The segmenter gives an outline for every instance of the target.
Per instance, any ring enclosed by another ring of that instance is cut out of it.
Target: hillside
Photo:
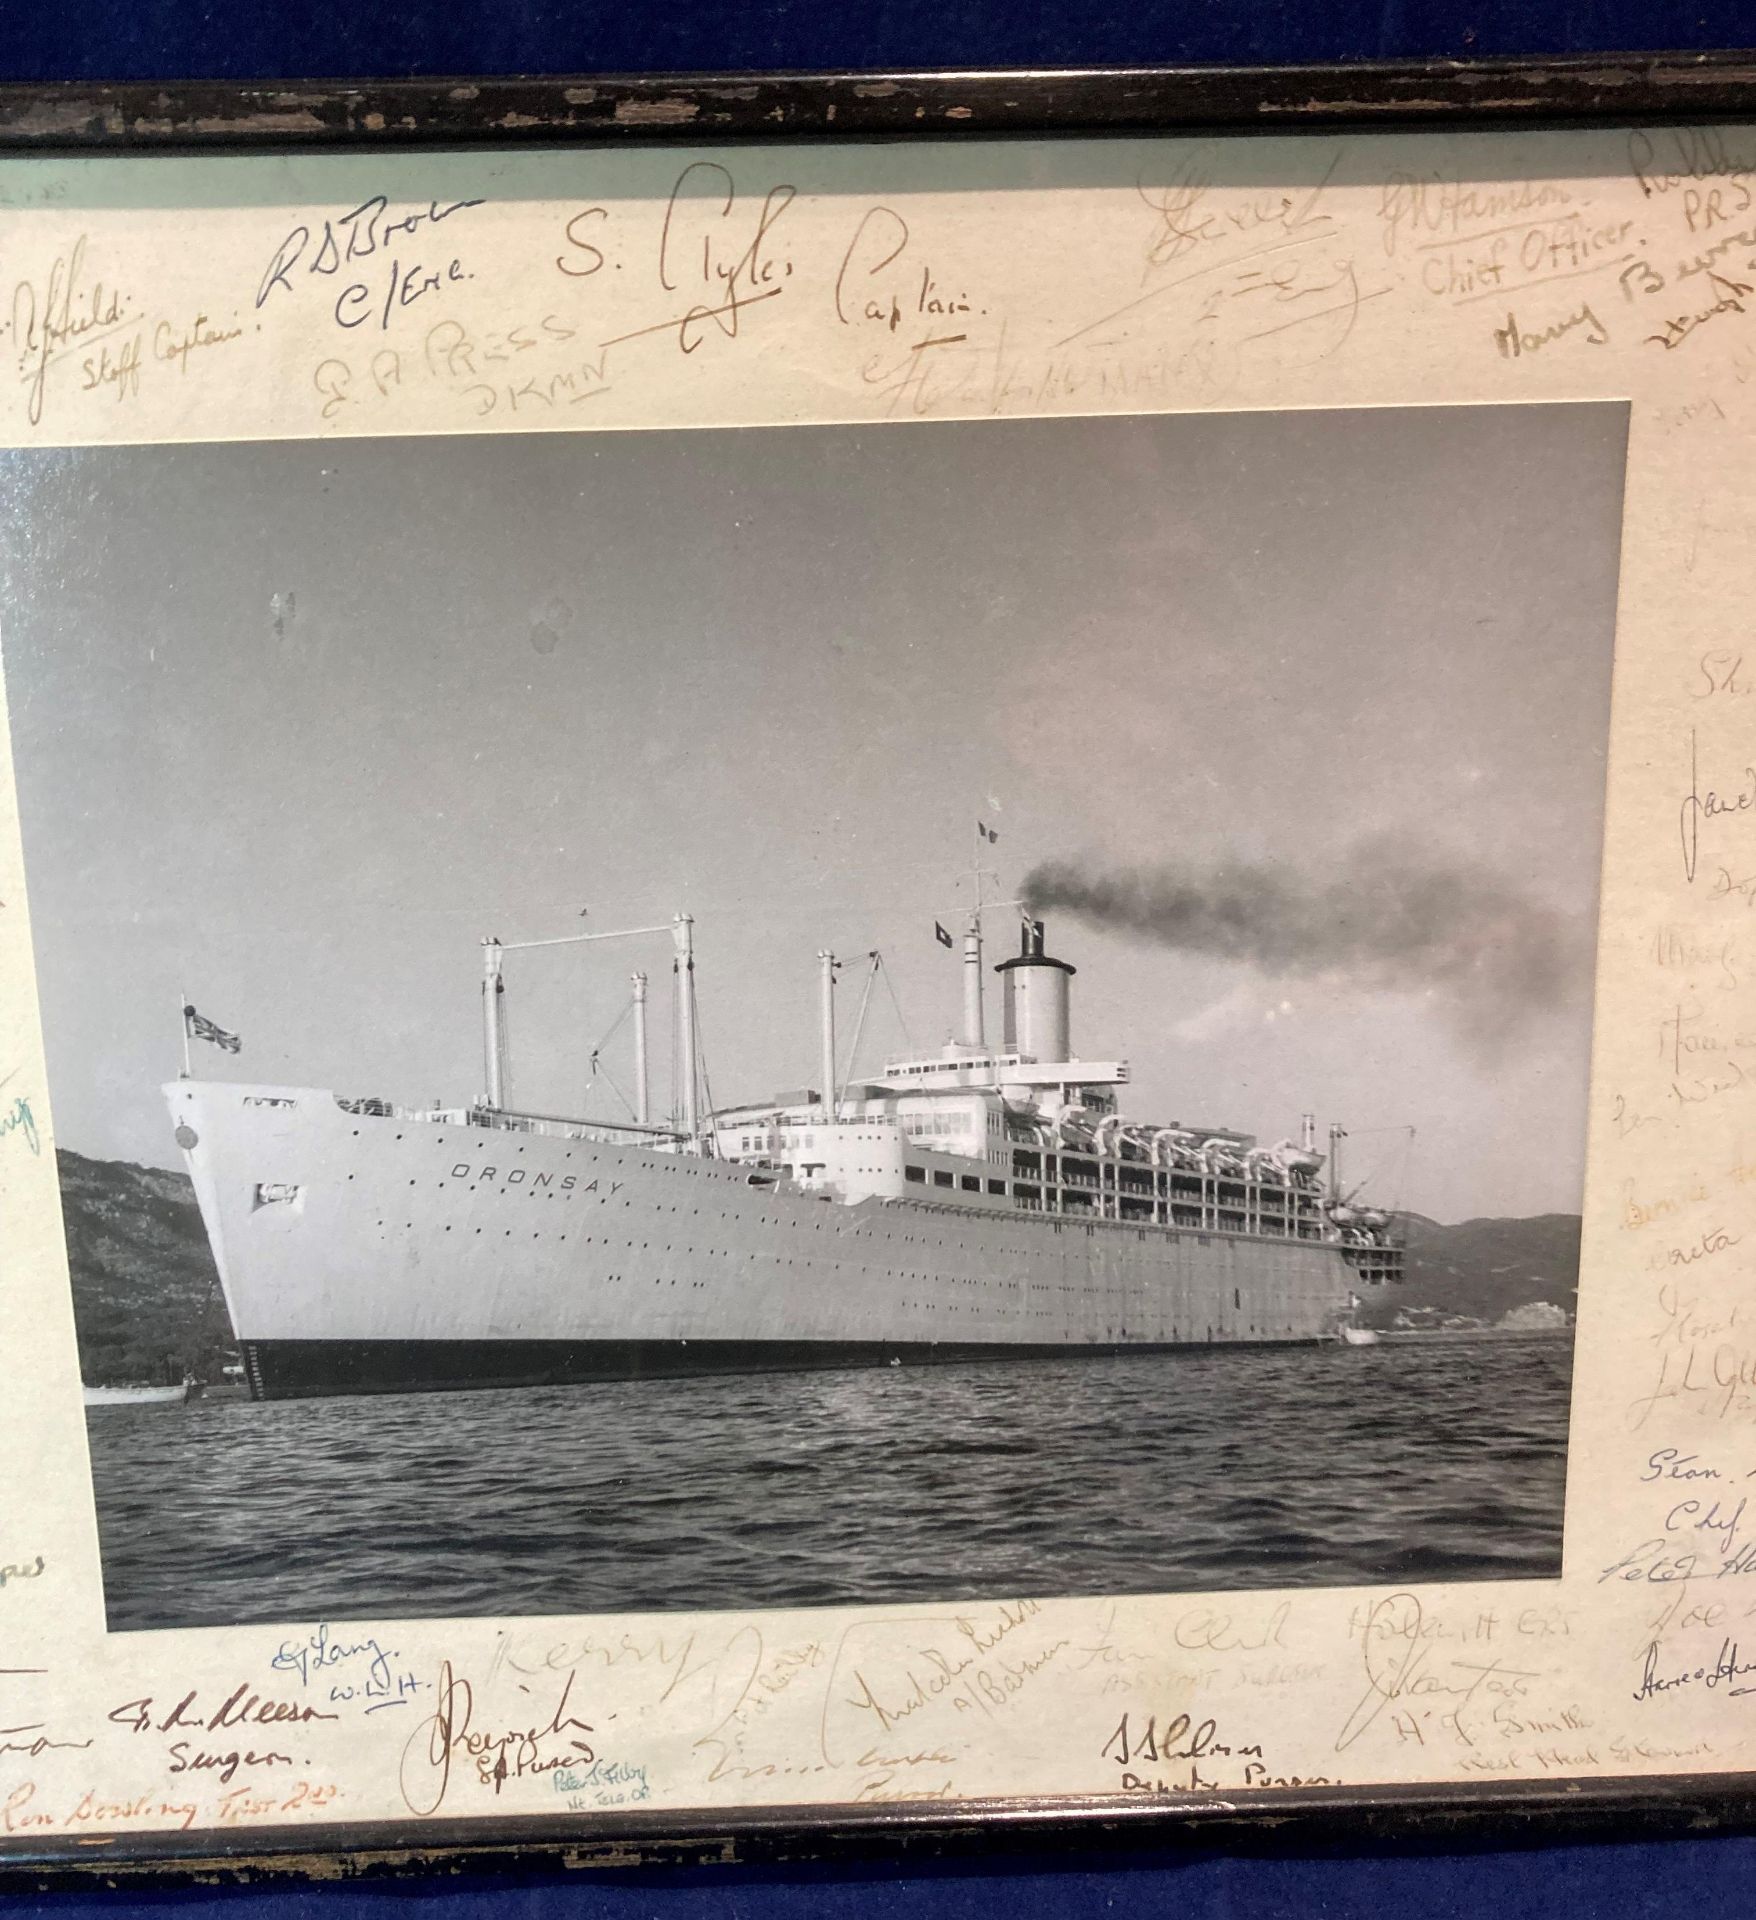
[[[1407,1279],[1372,1302],[1366,1318],[1370,1324],[1385,1326],[1400,1312],[1422,1321],[1430,1316],[1466,1318],[1486,1323],[1498,1322],[1507,1312],[1544,1300],[1573,1317],[1576,1308],[1581,1222],[1578,1215],[1551,1214],[1522,1219],[1482,1218],[1446,1225],[1413,1214],[1402,1216],[1408,1247]]]
[[[151,1383],[187,1370],[203,1382],[219,1382],[224,1364],[237,1358],[210,1250],[189,1181],[181,1174],[123,1163],[98,1161],[61,1149],[58,1164],[82,1372],[87,1384]]]

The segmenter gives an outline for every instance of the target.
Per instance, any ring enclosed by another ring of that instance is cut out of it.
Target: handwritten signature
[[[1711,788],[1703,795],[1699,779],[1697,737],[1691,728],[1689,749],[1690,763],[1689,790],[1680,803],[1678,816],[1682,859],[1686,881],[1694,883],[1698,869],[1702,823],[1748,812],[1756,806],[1756,766],[1745,766],[1736,786],[1724,792]]]
[[[1725,1683],[1728,1696],[1737,1697],[1756,1693],[1756,1684],[1732,1685],[1726,1684],[1742,1676],[1756,1673],[1756,1661],[1740,1662],[1738,1642],[1726,1638],[1713,1663],[1662,1675],[1658,1671],[1659,1644],[1655,1641],[1646,1649],[1641,1679],[1632,1696],[1636,1701],[1643,1701],[1698,1684],[1711,1692]]]
[[[599,1757],[587,1738],[594,1728],[568,1711],[575,1676],[568,1674],[547,1720],[483,1730],[475,1728],[475,1689],[444,1661],[437,1681],[437,1704],[432,1715],[414,1730],[404,1748],[398,1777],[405,1804],[420,1816],[438,1811],[450,1788],[454,1762],[460,1758],[473,1770],[475,1781],[499,1795],[508,1780],[589,1766]]]
[[[1413,1593],[1401,1592],[1380,1601],[1368,1612],[1361,1638],[1367,1687],[1348,1715],[1333,1744],[1337,1752],[1345,1751],[1395,1705],[1399,1731],[1424,1742],[1421,1721],[1442,1705],[1441,1722],[1469,1746],[1476,1744],[1465,1720],[1465,1710],[1484,1696],[1501,1699],[1523,1697],[1537,1672],[1507,1666],[1497,1657],[1484,1663],[1451,1656],[1443,1676],[1430,1667],[1435,1648],[1420,1601]]]
[[[40,1155],[41,1146],[38,1128],[28,1095],[19,1095],[14,1097],[9,1107],[0,1112],[0,1140],[16,1132],[23,1139],[33,1155]]]
[[[305,1685],[327,1679],[330,1704],[360,1701],[366,1714],[406,1704],[414,1694],[427,1690],[429,1684],[397,1664],[401,1656],[397,1649],[384,1649],[374,1636],[355,1642],[333,1640],[325,1624],[302,1642],[283,1642],[269,1663],[275,1670],[297,1672]]]
[[[728,339],[738,338],[743,310],[781,295],[795,265],[773,242],[773,231],[797,195],[794,186],[783,183],[771,187],[762,199],[752,226],[742,224],[735,176],[720,163],[703,161],[684,167],[673,186],[661,224],[657,262],[658,283],[666,293],[694,292],[701,296],[681,316],[645,326],[602,343],[605,349],[643,336],[674,331],[685,356],[698,350],[710,325]],[[704,201],[692,197],[697,188],[705,193]]]
[[[1137,181],[1138,195],[1159,218],[1146,254],[1149,270],[1176,263],[1210,243],[1231,237],[1272,232],[1289,238],[1301,235],[1312,237],[1333,227],[1332,215],[1320,209],[1321,199],[1340,162],[1339,149],[1317,184],[1303,192],[1275,190],[1244,195],[1218,208],[1206,199],[1213,183],[1207,151],[1199,148],[1173,165],[1163,182]]]
[[[11,1753],[35,1759],[48,1751],[90,1748],[91,1739],[57,1739],[46,1731],[47,1722],[37,1721],[0,1727],[0,1755]],[[0,1680],[40,1677],[46,1670],[37,1668],[0,1668]],[[5,1831],[13,1831],[13,1801],[8,1801]]]
[[[43,418],[50,369],[75,349],[95,346],[111,335],[135,324],[139,318],[126,292],[105,285],[101,277],[86,281],[87,236],[80,235],[66,254],[55,257],[43,286],[22,279],[14,289],[10,325],[21,379],[29,389],[28,418],[34,426]]]
[[[377,193],[345,213],[324,219],[318,236],[303,222],[290,230],[273,251],[256,290],[254,306],[259,311],[279,288],[293,294],[293,273],[339,278],[345,268],[351,277],[336,296],[331,313],[337,325],[351,330],[376,317],[380,330],[387,330],[393,315],[443,287],[471,277],[455,253],[435,267],[403,258],[407,245],[461,213],[485,203],[479,198],[442,203],[431,199],[425,207],[392,214],[387,196]]]

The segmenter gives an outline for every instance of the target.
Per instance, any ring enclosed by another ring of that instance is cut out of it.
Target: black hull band
[[[253,1398],[264,1399],[517,1387],[710,1375],[1102,1357],[1131,1353],[1198,1351],[1224,1344],[1311,1345],[1315,1340],[1151,1344],[1057,1345],[776,1341],[323,1341],[246,1342],[244,1348],[245,1370]]]

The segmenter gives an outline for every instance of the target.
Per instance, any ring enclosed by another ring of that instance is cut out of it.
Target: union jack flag
[[[192,1004],[186,1004],[183,1009],[186,1031],[191,1037],[209,1042],[223,1050],[234,1054],[241,1052],[241,1038],[200,1014]]]

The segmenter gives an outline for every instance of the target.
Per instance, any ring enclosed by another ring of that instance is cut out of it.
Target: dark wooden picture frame
[[[686,142],[867,141],[1325,132],[1425,129],[1669,126],[1756,120],[1756,54],[1725,53],[1265,68],[1170,68],[908,73],[821,72],[283,82],[0,86],[0,156],[24,156],[670,145]],[[1026,1798],[921,1806],[804,1806],[723,1814],[652,1812],[244,1829],[228,1842],[213,1832],[107,1834],[76,1842],[0,1844],[0,1886],[38,1887],[268,1876],[326,1868],[358,1877],[404,1873],[967,1855],[995,1845],[1044,1851],[1181,1845],[1242,1850],[1371,1841],[1455,1845],[1756,1829],[1756,1780],[1714,1775],[1282,1791],[1249,1807],[1219,1797],[1175,1803]]]
[[[122,152],[562,145],[571,143],[670,144],[685,140],[871,139],[1172,133],[1652,123],[1740,119],[1756,113],[1756,55],[1727,50],[1715,53],[1277,67],[1127,68],[970,72],[697,74],[230,83],[0,86],[0,152]]]

